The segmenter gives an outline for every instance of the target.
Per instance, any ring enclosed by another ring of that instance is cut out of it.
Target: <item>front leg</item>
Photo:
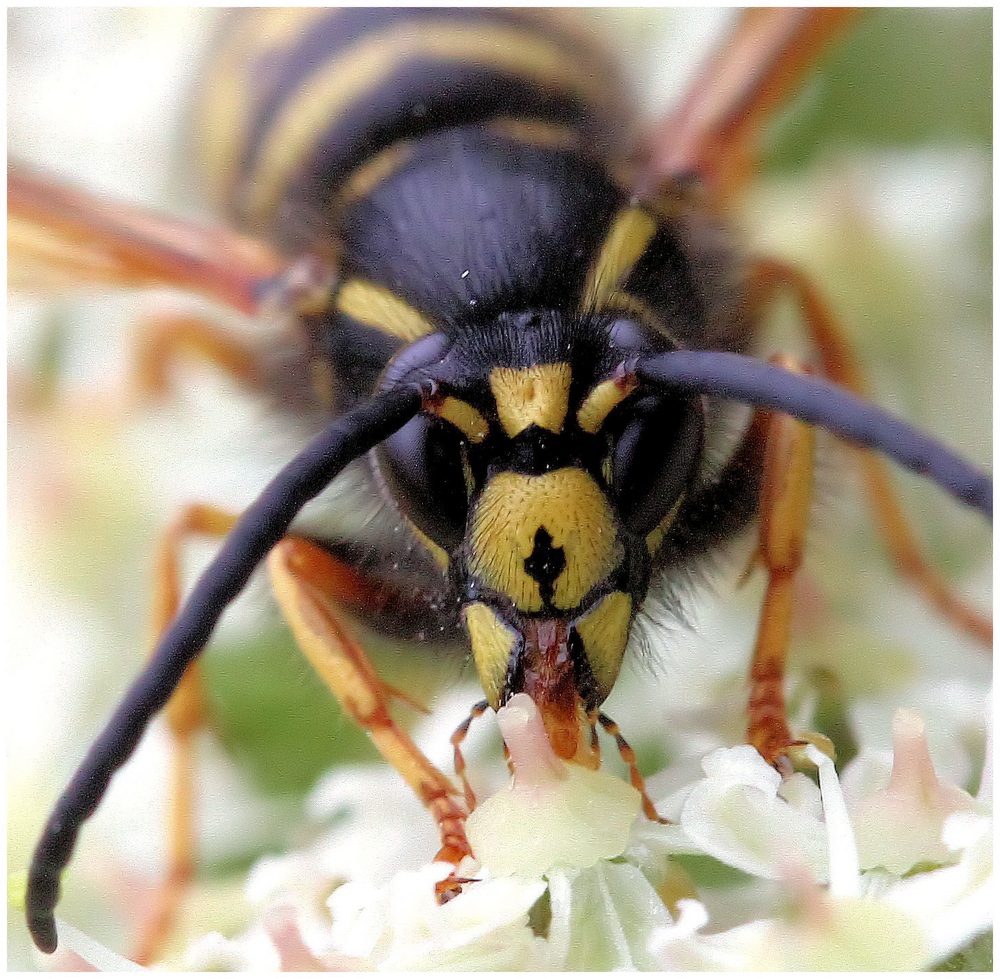
[[[787,749],[802,743],[793,738],[788,725],[783,688],[793,602],[794,578],[801,564],[813,490],[815,433],[811,426],[784,415],[761,412],[765,442],[764,475],[760,501],[759,538],[756,556],[767,572],[768,580],[750,672],[747,739],[767,761],[787,775],[791,769]],[[801,367],[789,357],[774,358],[784,369],[801,371]]]
[[[407,696],[384,683],[345,624],[339,606],[363,604],[366,583],[359,575],[314,543],[293,536],[282,540],[272,551],[267,561],[275,596],[302,652],[325,684],[357,724],[367,732],[384,759],[400,773],[428,809],[439,827],[442,845],[436,859],[456,865],[472,852],[465,833],[466,808],[456,799],[461,796],[449,779],[425,757],[406,732],[393,721],[388,709],[393,698],[413,703]]]

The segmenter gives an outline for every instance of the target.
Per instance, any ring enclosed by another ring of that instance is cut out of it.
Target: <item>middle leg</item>
[[[871,450],[855,449],[875,525],[899,574],[910,582],[943,617],[988,649],[992,649],[992,618],[969,604],[931,564],[901,504],[884,461]],[[758,311],[784,290],[795,301],[802,315],[804,325],[821,358],[823,373],[830,379],[861,397],[870,398],[870,392],[859,362],[830,308],[809,278],[785,263],[770,259],[759,259],[751,268],[752,304]]]

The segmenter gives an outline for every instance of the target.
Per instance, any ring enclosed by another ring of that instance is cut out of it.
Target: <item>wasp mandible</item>
[[[649,590],[760,517],[759,556],[770,582],[751,670],[747,740],[783,768],[798,738],[789,728],[781,695],[792,585],[800,560],[811,494],[812,425],[822,426],[929,476],[964,502],[991,514],[991,481],[937,444],[864,404],[865,382],[824,298],[806,277],[784,263],[741,256],[721,215],[752,174],[761,130],[847,16],[835,11],[748,12],[682,100],[642,144],[629,144],[628,101],[612,60],[572,27],[528,11],[303,10],[235,16],[223,29],[203,80],[197,132],[206,170],[238,234],[112,204],[20,168],[8,180],[14,251],[49,273],[131,287],[160,284],[183,288],[250,315],[277,308],[290,314],[294,344],[266,356],[202,319],[160,323],[154,348],[163,359],[186,346],[310,426],[315,437],[242,515],[204,504],[188,507],[163,539],[155,602],[161,638],[151,661],[87,756],[49,823],[31,868],[28,921],[40,948],[56,947],[52,911],[77,832],[157,711],[164,707],[179,743],[197,729],[195,680],[187,670],[226,607],[264,558],[282,611],[311,665],[427,805],[441,830],[441,858],[456,863],[469,852],[463,829],[465,805],[449,779],[428,763],[388,713],[392,698],[338,612],[417,624],[433,636],[466,636],[489,708],[524,690],[538,703],[555,753],[588,767],[600,764],[591,739]],[[346,465],[363,458],[394,544],[383,549],[301,532],[294,518]],[[952,622],[983,640],[992,627],[951,592],[922,560],[878,458],[864,455],[865,481],[897,563]],[[796,302],[828,383],[790,359],[769,365],[750,360],[765,311],[780,294]],[[222,550],[182,603],[174,569],[180,548],[195,534],[225,538]],[[705,447],[731,401],[752,405],[754,413],[728,458],[714,466]],[[189,839],[174,853],[175,867],[190,866]],[[401,575],[394,548],[409,558]]]

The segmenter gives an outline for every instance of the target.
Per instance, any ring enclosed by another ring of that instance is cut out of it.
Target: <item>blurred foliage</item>
[[[376,761],[377,755],[363,732],[345,718],[341,709],[296,649],[290,631],[275,622],[251,637],[242,637],[230,647],[213,648],[202,660],[212,713],[211,726],[226,748],[262,791],[269,793],[303,793],[313,786],[317,775],[338,763]]]
[[[993,930],[990,929],[941,963],[931,971],[944,972],[978,972],[987,973],[993,971]]]
[[[365,733],[352,722],[297,649],[289,629],[275,620],[250,637],[243,636],[214,646],[204,658],[203,667],[212,713],[211,726],[226,748],[262,792],[269,794],[303,793],[312,788],[320,774],[340,763],[376,763],[380,758]],[[421,701],[432,704],[434,689],[457,674],[462,658],[440,648],[397,645],[365,635],[363,644],[386,682],[406,691]],[[393,714],[405,728],[418,716],[412,708],[399,704]]]
[[[839,147],[858,143],[912,149],[929,142],[979,146],[988,150],[992,147],[992,9],[865,9],[855,27],[833,46],[821,70],[778,125],[766,159],[767,168],[774,171],[797,169]]]

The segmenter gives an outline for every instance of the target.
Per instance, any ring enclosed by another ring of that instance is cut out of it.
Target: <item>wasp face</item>
[[[651,560],[679,508],[701,453],[703,414],[701,403],[642,393],[621,365],[631,354],[662,348],[663,342],[629,320],[611,325],[547,311],[500,316],[492,325],[459,335],[448,345],[447,356],[454,368],[432,414],[422,415],[382,445],[379,467],[404,512],[447,568],[458,593],[477,671],[490,704],[497,708],[518,692],[527,692],[539,706],[555,751],[566,759],[578,754],[581,724],[606,699],[618,676],[632,623],[649,587]],[[436,357],[447,341],[427,339]]]

